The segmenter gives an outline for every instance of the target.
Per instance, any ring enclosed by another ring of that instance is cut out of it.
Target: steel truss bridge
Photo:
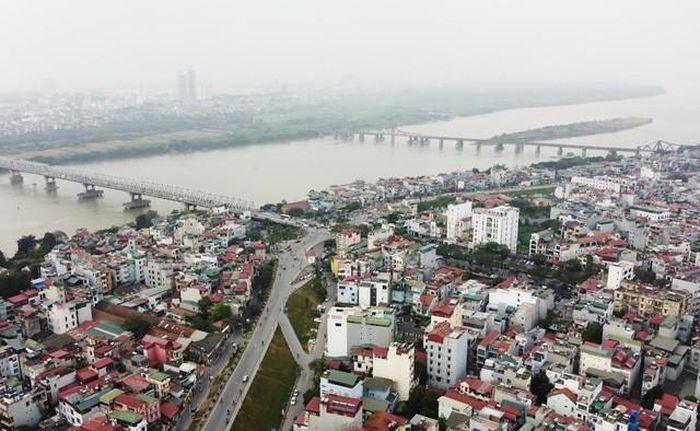
[[[54,166],[48,164],[4,157],[0,157],[0,167],[10,171],[12,175],[12,183],[22,183],[21,173],[29,173],[43,176],[46,180],[47,190],[56,190],[56,179],[84,184],[87,194],[79,194],[85,197],[99,197],[103,193],[94,187],[123,191],[131,194],[132,202],[143,202],[143,204],[134,206],[147,206],[148,201],[142,200],[142,195],[172,201],[180,202],[190,207],[202,207],[207,208],[226,207],[234,211],[256,211],[254,202],[225,195],[207,192],[174,185],[158,183],[150,181],[126,178],[103,174],[62,166]]]
[[[598,151],[607,151],[611,153],[633,153],[637,155],[644,153],[658,153],[675,152],[695,145],[685,144],[678,144],[660,140],[649,144],[635,147],[626,147],[603,145],[590,145],[560,142],[506,141],[495,141],[491,139],[476,138],[421,134],[397,129],[389,129],[385,130],[351,131],[339,132],[335,134],[336,139],[347,139],[354,140],[356,136],[360,142],[364,142],[366,136],[372,136],[376,142],[384,142],[388,136],[393,145],[397,137],[406,138],[409,144],[427,145],[436,140],[441,148],[447,140],[455,143],[457,148],[461,150],[466,142],[475,145],[479,150],[483,146],[492,146],[498,151],[502,151],[506,145],[514,146],[516,152],[522,152],[525,146],[535,147],[536,152],[539,153],[542,147],[557,148],[558,155],[562,155],[564,149],[571,149],[580,150],[585,157],[587,150]]]

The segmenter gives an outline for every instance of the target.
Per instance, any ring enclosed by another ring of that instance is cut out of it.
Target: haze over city
[[[0,9],[0,431],[699,431],[700,427],[700,43],[699,1],[593,0],[359,1],[7,1]]]
[[[374,1],[332,2],[317,0],[298,2],[276,1],[244,2],[137,1],[105,2],[79,0],[67,5],[51,1],[3,2],[0,18],[0,39],[4,41],[0,59],[5,66],[0,77],[0,92],[38,89],[43,81],[52,79],[61,90],[142,90],[146,92],[172,92],[175,71],[192,64],[217,91],[288,86],[331,88],[384,88],[388,87],[469,85],[474,82],[613,81],[664,85],[694,79],[700,74],[700,33],[695,30],[695,19],[700,13],[700,4],[693,0],[668,2],[630,0],[570,2],[553,0],[517,1]]]

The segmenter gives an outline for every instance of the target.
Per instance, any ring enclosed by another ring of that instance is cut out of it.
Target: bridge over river
[[[145,196],[183,203],[189,208],[203,207],[205,208],[226,207],[234,211],[256,211],[254,202],[230,196],[192,189],[180,186],[129,178],[125,178],[86,171],[65,166],[54,166],[49,164],[4,157],[0,157],[0,168],[11,171],[11,183],[18,184],[23,182],[22,173],[39,175],[45,178],[47,192],[58,190],[57,180],[69,181],[83,184],[85,188],[84,192],[78,194],[79,199],[91,199],[101,197],[104,191],[97,188],[104,188],[126,192],[131,195],[131,200],[124,204],[127,209],[147,207],[151,201],[142,198]]]
[[[624,153],[632,153],[638,157],[643,153],[661,153],[679,150],[693,145],[678,144],[660,140],[649,144],[633,147],[626,147],[606,145],[588,145],[575,143],[553,142],[541,142],[516,140],[512,141],[476,138],[421,134],[397,129],[389,130],[339,132],[334,136],[338,139],[347,139],[354,140],[356,136],[360,142],[364,142],[366,136],[372,136],[376,142],[382,142],[389,138],[393,145],[397,137],[404,138],[411,144],[427,145],[436,140],[441,149],[445,142],[454,142],[457,149],[463,149],[465,142],[476,146],[478,151],[484,146],[492,146],[497,151],[503,151],[505,146],[513,146],[516,152],[522,152],[526,146],[534,147],[537,155],[543,147],[557,148],[557,155],[563,155],[564,149],[580,150],[583,157],[587,155],[588,150],[606,151],[611,154]]]

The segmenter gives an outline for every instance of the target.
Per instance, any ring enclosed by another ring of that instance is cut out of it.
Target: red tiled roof
[[[465,395],[453,390],[448,390],[444,395],[446,397],[470,406],[476,411],[479,411],[485,407],[487,403],[483,401],[473,397]]]
[[[450,304],[450,299],[446,298],[431,310],[431,314],[435,316],[448,318],[452,316],[455,307]]]
[[[429,342],[443,343],[445,337],[446,337],[451,333],[452,329],[450,325],[446,320],[435,325],[431,331],[428,334],[427,338]]]
[[[160,405],[160,410],[161,414],[169,419],[173,419],[174,415],[175,417],[179,411],[178,407],[175,403],[167,401],[168,402],[162,402]]]
[[[130,409],[137,410],[141,407],[142,401],[135,397],[129,394],[120,394],[115,398],[115,402],[122,405],[126,406]]]
[[[110,366],[113,364],[113,360],[109,357],[105,357],[98,360],[94,362],[91,366],[92,368],[97,370],[100,369]]]
[[[500,333],[496,330],[492,330],[480,341],[479,345],[484,347],[489,345],[493,343],[498,337]]]
[[[374,357],[378,357],[384,359],[386,359],[388,355],[388,351],[389,351],[388,347],[378,346],[373,346],[372,351],[372,353]]]
[[[361,399],[341,396],[333,394],[329,394],[327,397],[326,411],[331,414],[347,416],[354,416],[362,407],[362,403]]]
[[[389,431],[395,429],[391,427],[393,425],[404,426],[408,423],[408,419],[385,412],[376,412],[366,419],[363,425],[365,431]]]
[[[556,389],[551,391],[547,396],[548,398],[551,397],[556,396],[561,394],[567,397],[572,403],[576,403],[577,401],[577,395],[574,393],[568,388],[563,388],[561,389]]]
[[[77,371],[76,374],[76,379],[81,382],[87,382],[92,380],[98,377],[97,373],[92,369],[88,368],[84,368],[82,369]]]
[[[320,412],[320,398],[318,397],[313,397],[307,404],[305,408],[306,411],[316,413],[314,414],[319,414]]]

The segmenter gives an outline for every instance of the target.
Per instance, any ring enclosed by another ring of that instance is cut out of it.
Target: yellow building
[[[690,308],[693,299],[691,293],[683,290],[676,290],[638,283],[623,281],[619,289],[615,290],[614,301],[615,312],[634,312],[640,318],[645,319],[655,315],[671,316],[678,319],[687,313]]]

